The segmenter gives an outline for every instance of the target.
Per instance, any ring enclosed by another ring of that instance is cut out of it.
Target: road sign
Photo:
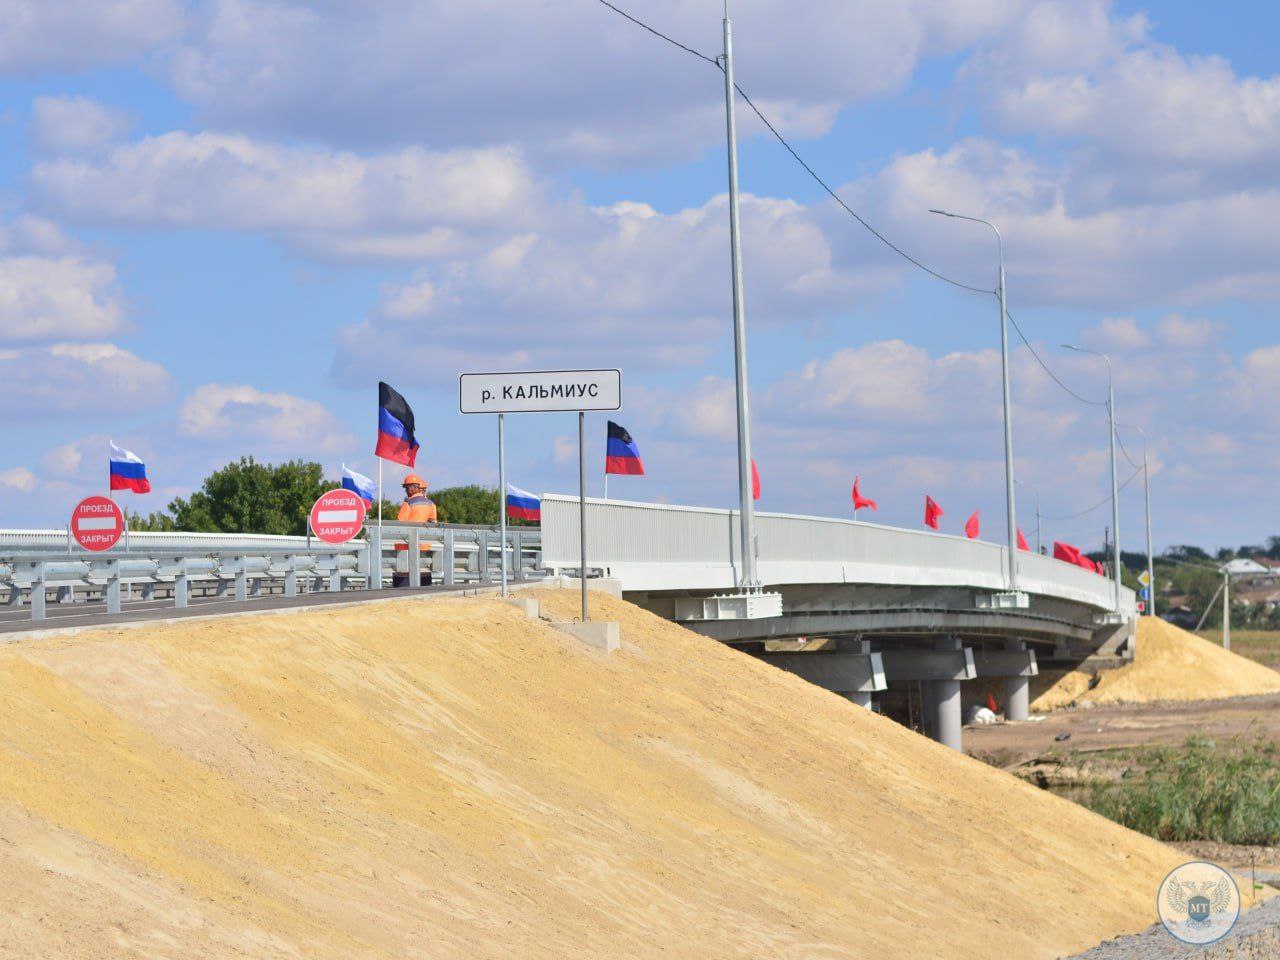
[[[108,550],[118,543],[124,533],[124,516],[120,507],[105,496],[91,496],[79,502],[73,510],[70,525],[71,536],[84,549],[96,552]]]
[[[1138,577],[1140,583],[1145,587],[1150,586],[1150,575],[1147,570],[1143,570]]]
[[[616,369],[563,371],[535,371],[500,373],[470,373],[460,375],[460,411],[465,414],[540,412],[613,411],[621,408],[621,373]]]
[[[1139,596],[1143,601],[1150,599],[1150,593],[1149,588],[1143,587],[1139,592]]]
[[[1146,613],[1147,606],[1145,602],[1139,601],[1137,604],[1137,612],[1141,614]]]
[[[309,522],[314,535],[323,542],[331,544],[341,544],[347,542],[360,532],[365,519],[366,509],[364,501],[353,492],[345,489],[333,489],[320,496],[311,509]]]

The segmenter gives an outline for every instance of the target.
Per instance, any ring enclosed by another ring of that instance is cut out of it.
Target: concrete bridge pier
[[[1005,676],[1005,717],[1011,721],[1026,721],[1029,716],[1029,676],[1025,674]],[[1006,649],[1015,652],[1027,652],[1026,642],[1013,640],[1005,642]]]
[[[937,742],[956,750],[962,750],[961,680],[957,679],[938,679],[930,682],[932,688],[930,698],[932,735]],[[962,651],[963,647],[959,638],[947,638],[938,642],[936,649],[950,651]]]

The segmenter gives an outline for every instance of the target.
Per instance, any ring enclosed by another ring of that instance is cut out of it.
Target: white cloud
[[[8,0],[3,7],[4,29],[0,31],[0,72],[25,75],[53,71],[83,71],[93,67],[125,62],[176,36],[182,23],[182,10],[177,0],[95,0],[91,4],[75,0]]]
[[[1188,56],[1152,38],[1150,25],[1143,16],[1114,17],[1109,2],[1052,0],[1036,4],[973,68],[987,85],[998,118],[1013,130],[1038,134],[1077,145],[1081,159],[1077,203],[1160,198],[1170,200],[1195,195],[1219,194],[1273,182],[1274,159],[1280,147],[1280,77],[1240,77],[1221,56]]]
[[[59,338],[96,338],[116,334],[124,328],[124,315],[117,290],[115,268],[109,264],[72,257],[52,258],[33,256],[0,257],[0,342],[46,341]]]
[[[129,226],[232,229],[280,234],[317,253],[356,254],[360,252],[419,257],[434,246],[438,254],[463,252],[470,241],[464,231],[516,226],[526,221],[539,204],[540,190],[516,151],[505,148],[435,152],[414,148],[372,157],[308,147],[283,147],[233,135],[174,132],[115,147],[100,159],[58,159],[35,164],[29,176],[35,203],[67,222]]]
[[[522,141],[539,155],[607,163],[689,157],[722,137],[721,79],[714,67],[666,44],[599,4],[558,0],[536,5],[506,0],[451,4],[388,0],[375,4],[290,2],[286,0],[214,0],[211,14],[171,62],[174,85],[213,126],[369,147],[401,146],[416,142],[476,146]],[[750,0],[735,6],[735,42],[740,81],[790,129],[806,135],[826,132],[840,107],[900,89],[923,56],[951,52],[1007,24],[1021,3],[906,0],[895,3],[799,1],[781,6]],[[634,13],[712,57],[720,51],[721,27],[718,8],[665,0],[652,0],[635,6]]]
[[[255,448],[286,455],[310,455],[338,452],[351,447],[355,440],[322,404],[285,393],[269,393],[247,385],[209,383],[196,388],[182,403],[177,413],[177,430],[181,436],[203,442],[235,440],[239,452]]]
[[[153,408],[165,402],[169,391],[170,377],[163,367],[110,343],[59,343],[51,346],[0,351],[0,401],[11,416],[98,415],[130,412]]]
[[[381,305],[364,322],[342,330],[334,370],[349,383],[390,362],[405,382],[429,383],[438,374],[487,357],[489,363],[600,363],[605,350],[614,362],[686,366],[702,362],[730,316],[731,302],[725,247],[727,201],[718,196],[701,206],[664,215],[643,204],[625,203],[604,208],[558,207],[545,229],[517,234],[469,260],[454,260],[423,271],[405,285],[385,289]],[[847,307],[849,299],[884,287],[884,273],[840,269],[833,262],[831,245],[812,210],[794,202],[746,195],[742,198],[748,311],[756,329],[817,320]]]
[[[26,468],[18,467],[0,471],[0,486],[7,487],[22,492],[29,492],[35,488],[37,481],[36,475]]]
[[[130,127],[130,120],[124,113],[94,100],[79,96],[71,97],[39,96],[33,102],[30,133],[37,150],[46,153],[78,153],[90,151],[106,146],[124,135]]]

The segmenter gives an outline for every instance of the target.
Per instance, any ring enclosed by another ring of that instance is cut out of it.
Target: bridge
[[[1131,658],[1137,597],[1102,576],[1036,553],[1019,551],[1016,559],[1019,593],[1008,593],[1008,549],[965,538],[849,520],[756,512],[757,575],[763,590],[781,596],[781,608],[761,617],[735,590],[741,578],[739,514],[734,510],[597,500],[586,503],[587,569],[617,581],[626,599],[710,637],[729,643],[863,705],[894,700],[941,741],[959,746],[963,681],[1000,679],[1007,714],[1012,719],[1027,718],[1029,680],[1046,660],[1072,666],[1087,658]],[[580,531],[578,498],[547,494],[542,503],[542,566],[551,573],[577,573]]]
[[[1006,549],[996,544],[857,521],[772,513],[756,513],[758,594],[742,595],[738,512],[733,510],[591,499],[587,501],[587,576],[611,580],[626,599],[866,706],[874,706],[924,728],[941,741],[959,747],[962,703],[994,684],[1011,719],[1027,717],[1029,680],[1045,662],[1072,666],[1087,658],[1119,660],[1132,655],[1137,598],[1101,576],[1033,552],[1017,552],[1018,593],[1008,592]],[[389,523],[366,539],[335,547],[304,538],[178,533],[132,533],[124,550],[91,555],[68,545],[66,531],[0,531],[0,588],[8,590],[9,610],[0,612],[0,631],[37,627],[45,620],[85,624],[99,611],[112,621],[156,613],[157,608],[230,612],[245,603],[289,605],[351,590],[382,591],[390,582],[409,590],[438,589],[494,584],[504,555],[514,580],[579,575],[579,498],[550,494],[543,497],[541,528],[510,527],[504,542],[497,527]]]

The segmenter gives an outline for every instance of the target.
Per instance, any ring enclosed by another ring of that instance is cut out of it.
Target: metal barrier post
[[[261,595],[262,581],[263,577],[258,577],[249,583],[249,594],[255,597]]]
[[[524,580],[523,543],[523,533],[518,529],[514,529],[511,533],[513,541],[513,578],[519,580]]]
[[[454,529],[446,529],[443,533],[443,566],[442,575],[443,583],[447,586],[454,586],[456,578],[456,564],[455,533]]]
[[[109,614],[119,614],[121,610],[121,576],[120,563],[117,559],[110,562],[107,586],[107,610]]]
[[[59,604],[71,604],[75,602],[74,589],[74,585],[65,585],[57,587],[56,599]]]
[[[287,597],[296,597],[297,593],[297,557],[291,555],[285,558],[288,563],[288,569],[284,578],[284,595]]]
[[[415,526],[409,533],[407,545],[407,556],[408,586],[412,588],[421,588],[421,573],[420,530]]]
[[[248,588],[246,562],[246,558],[242,556],[233,558],[236,565],[235,576],[235,600],[238,602],[243,602],[247,600]]]
[[[141,585],[141,599],[145,601],[154,600],[155,594],[155,586],[154,582],[148,582]]]
[[[188,605],[189,594],[188,565],[187,557],[178,558],[178,571],[174,583],[174,606],[178,609],[185,609]]]
[[[341,574],[338,554],[331,555],[332,568],[329,576],[328,589],[332,592],[336,592],[341,591]]]
[[[381,530],[380,526],[375,526],[369,529],[368,541],[369,559],[369,569],[367,581],[368,588],[372,590],[382,589],[382,549]]]
[[[477,534],[477,539],[479,547],[478,554],[478,571],[481,582],[486,583],[492,582],[489,552],[489,529],[480,529]]]
[[[31,620],[44,620],[46,616],[45,573],[45,567],[43,563],[32,564],[34,575],[30,591]]]

